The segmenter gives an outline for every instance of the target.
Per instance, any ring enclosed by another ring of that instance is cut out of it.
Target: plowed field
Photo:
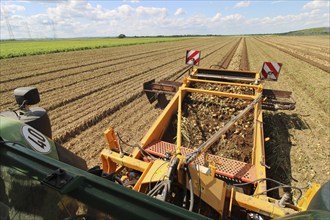
[[[293,91],[297,103],[294,111],[265,112],[265,134],[272,139],[266,143],[267,162],[270,167],[269,172],[273,177],[300,187],[305,186],[310,180],[322,183],[330,179],[329,121],[330,95],[330,45],[327,37],[206,37],[174,42],[155,43],[43,55],[0,60],[1,84],[1,112],[15,105],[12,92],[16,87],[29,86],[36,86],[40,92],[41,100],[40,105],[48,110],[52,123],[53,139],[86,160],[90,167],[100,164],[99,153],[105,146],[103,131],[109,127],[114,127],[126,142],[133,144],[139,141],[160,113],[159,109],[149,103],[142,90],[142,83],[152,79],[181,81],[184,71],[188,69],[184,62],[185,49],[198,49],[202,51],[201,66],[206,67],[217,65],[222,68],[252,70],[260,70],[263,61],[276,61],[284,63],[278,83],[266,83],[266,87]]]

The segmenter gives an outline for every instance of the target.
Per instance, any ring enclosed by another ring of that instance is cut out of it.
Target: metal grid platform
[[[233,180],[245,182],[251,182],[256,179],[256,173],[255,166],[251,164],[246,163],[209,154],[207,154],[208,161],[215,161],[216,165],[216,174]],[[175,153],[176,145],[163,141],[155,143],[146,148],[147,152],[153,155],[161,157],[165,157],[166,152],[173,154]],[[205,154],[201,154],[196,160],[195,163],[199,165],[205,165]],[[192,149],[181,147],[181,151],[182,155],[186,155],[192,153],[193,151]]]

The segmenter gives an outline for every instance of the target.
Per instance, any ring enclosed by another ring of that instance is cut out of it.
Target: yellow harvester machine
[[[182,84],[165,81],[156,82],[151,81],[144,84],[144,89],[151,103],[155,100],[164,101],[169,93],[174,95],[164,110],[146,134],[139,145],[135,145],[131,153],[124,153],[123,147],[124,143],[111,127],[104,133],[109,146],[101,152],[101,158],[104,171],[108,173],[116,173],[121,179],[123,185],[163,201],[169,202],[205,216],[217,219],[263,219],[283,217],[306,210],[314,195],[321,186],[313,183],[303,198],[301,190],[267,178],[264,143],[263,118],[263,108],[284,109],[294,109],[294,104],[290,92],[266,90],[261,82],[261,72],[236,71],[202,68],[193,68]],[[267,180],[278,184],[278,188],[290,188],[298,191],[298,198],[292,199],[286,192],[280,200],[267,196],[267,192],[275,189],[267,189]],[[244,150],[248,156],[240,160],[240,155],[232,158],[231,147],[236,149],[236,153],[241,154],[240,145],[245,145]],[[233,144],[229,141],[236,136],[241,138]]]

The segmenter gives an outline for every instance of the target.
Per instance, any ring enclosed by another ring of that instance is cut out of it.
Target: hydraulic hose
[[[187,167],[185,166],[183,169],[184,173],[183,174],[184,178],[183,179],[183,184],[184,188],[183,195],[183,202],[182,207],[185,208],[186,208],[187,204],[187,193],[186,178]]]
[[[190,202],[189,211],[192,211],[193,210],[194,202],[194,198],[193,187],[191,175],[189,169],[187,165],[186,166],[187,173],[189,186],[190,190]]]

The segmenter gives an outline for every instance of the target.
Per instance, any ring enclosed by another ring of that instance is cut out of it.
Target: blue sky
[[[330,6],[328,0],[319,0],[299,1],[295,0],[287,1],[276,0],[270,1],[251,1],[247,0],[241,1],[171,1],[123,0],[119,1],[67,0],[55,0],[51,1],[33,0],[1,0],[1,39],[16,38],[53,38],[116,36],[122,33],[131,36],[162,35],[191,34],[223,34],[221,35],[276,33],[284,32],[306,28],[330,26],[329,16]]]

